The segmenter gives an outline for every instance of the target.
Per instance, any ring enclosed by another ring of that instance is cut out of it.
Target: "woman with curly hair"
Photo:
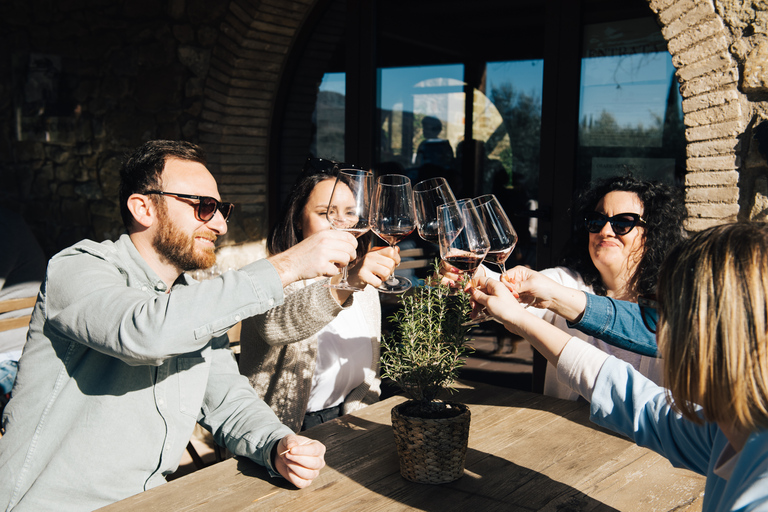
[[[667,253],[686,236],[682,223],[686,217],[686,210],[680,192],[672,186],[659,182],[641,180],[630,175],[613,177],[598,181],[579,195],[574,206],[574,229],[567,254],[560,266],[539,272],[567,289],[637,303],[638,297],[654,295],[659,268]],[[557,307],[533,302],[528,309],[552,324],[629,363],[645,376],[657,383],[661,383],[662,363],[655,357],[618,347],[572,328],[567,318],[557,313]],[[544,394],[576,401],[578,394],[557,380],[555,367],[547,365],[544,387]],[[511,269],[507,275],[513,280],[520,269]],[[550,309],[537,309],[546,306]]]

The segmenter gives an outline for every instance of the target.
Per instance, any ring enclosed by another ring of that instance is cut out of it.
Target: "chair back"
[[[33,307],[38,297],[34,296],[32,297],[28,297],[12,299],[8,299],[0,302],[0,314],[24,309]],[[24,315],[24,316],[13,318],[0,319],[0,332],[28,326],[32,315]]]

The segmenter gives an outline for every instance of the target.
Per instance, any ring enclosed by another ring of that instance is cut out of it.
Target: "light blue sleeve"
[[[707,474],[714,447],[715,436],[719,430],[715,424],[707,423],[697,425],[685,419],[673,410],[667,401],[665,389],[657,385],[638,372],[630,365],[612,356],[601,366],[591,397],[591,418],[593,422],[627,436],[640,446],[646,447],[665,457],[676,467],[684,467],[700,474]]]

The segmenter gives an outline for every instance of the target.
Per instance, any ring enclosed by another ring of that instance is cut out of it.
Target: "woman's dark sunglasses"
[[[590,212],[585,217],[585,221],[586,229],[591,233],[598,233],[602,230],[606,223],[610,222],[613,232],[617,235],[625,235],[630,232],[633,228],[639,224],[645,224],[645,220],[641,218],[639,214],[633,213],[623,213],[610,217],[598,212]]]
[[[194,205],[195,213],[197,219],[203,222],[210,221],[214,216],[217,210],[221,212],[226,222],[229,217],[234,207],[234,203],[222,202],[212,197],[176,193],[172,193],[155,190],[145,192],[145,194],[154,194],[166,196],[171,196],[179,198],[196,200],[200,202]]]
[[[646,328],[652,333],[656,333],[656,330],[658,318],[658,303],[655,298],[643,297],[638,297],[638,304],[640,307],[640,311],[643,322]]]

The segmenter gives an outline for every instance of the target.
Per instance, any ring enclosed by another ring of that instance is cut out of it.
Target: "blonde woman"
[[[715,227],[698,233],[671,251],[661,268],[659,277],[657,338],[663,364],[666,389],[651,382],[630,366],[525,311],[514,299],[510,284],[488,279],[483,288],[471,290],[473,299],[486,307],[506,328],[528,339],[557,369],[557,378],[591,402],[591,420],[620,433],[668,458],[672,464],[707,476],[703,511],[768,510],[768,225],[761,223],[739,223]]]

